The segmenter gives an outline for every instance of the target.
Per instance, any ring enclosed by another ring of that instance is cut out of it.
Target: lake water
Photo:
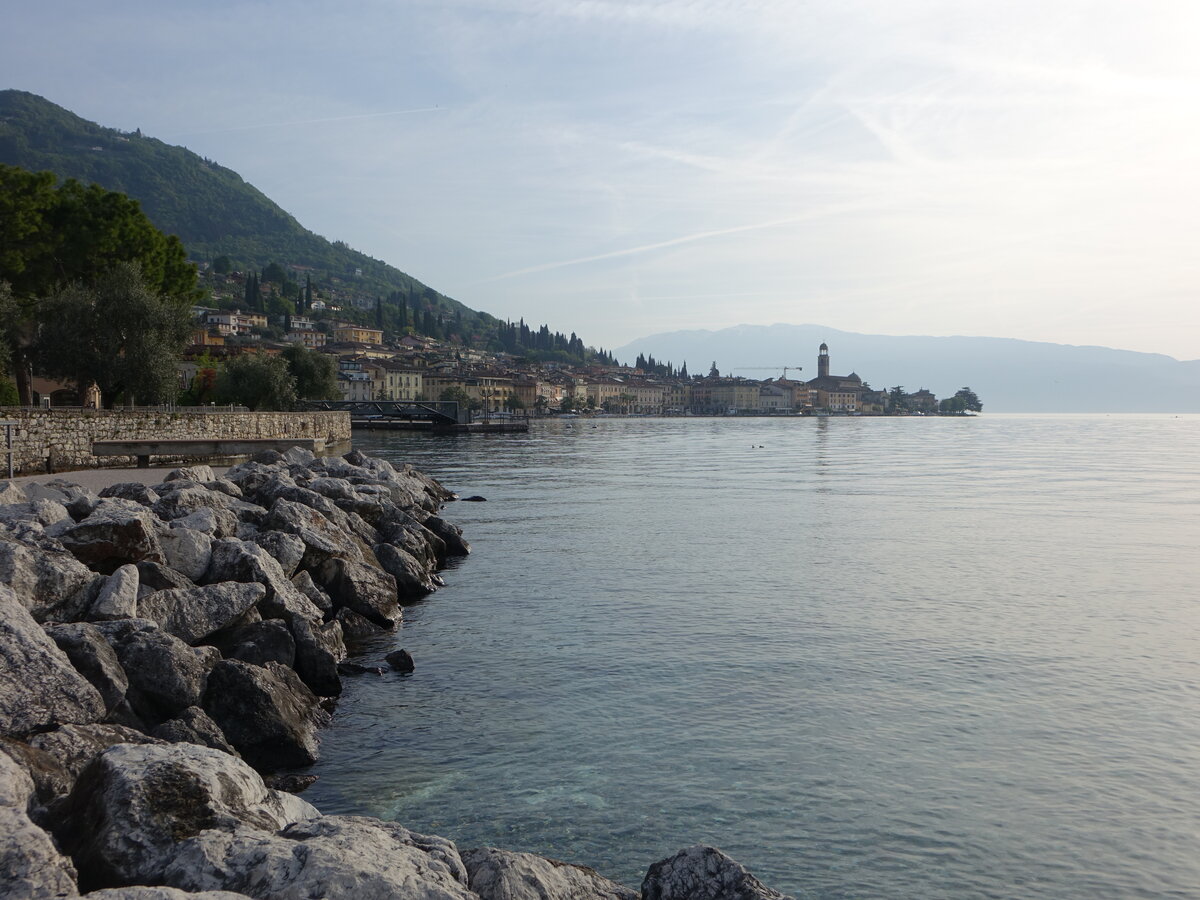
[[[616,419],[538,424],[529,435],[445,438],[387,433],[356,435],[355,446],[397,462],[412,462],[463,495],[482,494],[489,502],[451,504],[444,515],[463,526],[475,552],[445,575],[448,586],[406,611],[397,639],[417,660],[414,675],[349,679],[308,797],[324,811],[377,815],[472,846],[495,845],[583,863],[636,887],[649,864],[691,843],[719,845],[771,886],[803,898],[1200,897],[1200,417],[986,415],[968,419]]]

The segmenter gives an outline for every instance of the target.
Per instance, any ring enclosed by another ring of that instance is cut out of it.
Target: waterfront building
[[[828,344],[822,343],[819,348],[817,377],[807,382],[811,404],[814,408],[836,412],[860,412],[863,387],[862,379],[855,373],[844,376],[831,375]]]

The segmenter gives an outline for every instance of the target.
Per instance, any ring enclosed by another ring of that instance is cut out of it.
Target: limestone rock
[[[139,602],[138,609],[141,616],[156,621],[163,630],[190,644],[194,644],[236,621],[266,595],[266,586],[256,583],[223,582],[195,588],[158,591],[143,597]]]
[[[342,558],[327,559],[314,577],[326,590],[337,605],[346,607],[384,628],[393,628],[401,618],[401,613],[397,600],[396,581],[392,576],[374,567]]]
[[[138,562],[136,567],[139,575],[139,597],[145,594],[160,590],[191,588],[195,587],[195,583],[181,573],[163,564],[146,561]]]
[[[133,501],[143,506],[150,507],[160,499],[158,493],[148,486],[140,482],[124,482],[111,485],[101,490],[99,496],[103,498],[115,497]]]
[[[211,467],[207,465],[194,465],[192,466],[182,467],[171,470],[164,478],[164,483],[178,480],[188,480],[201,483],[215,480],[216,477]]]
[[[328,722],[328,715],[318,706],[317,699],[292,670],[275,662],[261,667],[235,660],[223,660],[215,665],[209,677],[203,707],[246,760],[257,769],[268,771],[310,765],[318,759],[317,727]]]
[[[10,505],[27,503],[29,499],[21,486],[17,482],[6,480],[0,484],[0,505]]]
[[[161,519],[168,521],[185,517],[201,509],[228,510],[231,505],[231,499],[224,493],[210,490],[201,485],[181,480],[178,488],[172,490],[174,486],[170,481],[162,486],[165,492],[152,507],[155,514]]]
[[[201,705],[209,668],[199,655],[183,641],[173,635],[155,629],[134,631],[113,644],[130,683],[127,698],[134,711],[151,725],[173,717],[189,707]]]
[[[356,644],[376,638],[388,633],[391,629],[385,629],[348,608],[341,608],[336,615],[335,621],[341,626],[344,640],[349,643]]]
[[[185,527],[208,535],[213,538],[222,538],[234,536],[239,523],[238,517],[231,510],[211,507],[202,507],[183,517],[172,520],[170,524],[172,528]]]
[[[98,691],[103,700],[106,714],[111,713],[124,701],[129,682],[115,652],[102,632],[96,626],[85,623],[68,623],[47,628],[46,632],[60,649],[66,654],[74,668]]]
[[[0,533],[0,586],[8,586],[37,621],[70,621],[80,617],[92,598],[90,591],[97,576],[54,541],[42,537],[38,546],[7,540]]]
[[[267,528],[296,536],[304,543],[304,551],[301,565],[307,569],[313,569],[332,557],[340,557],[357,561],[363,561],[363,555],[358,545],[340,528],[319,511],[301,503],[279,498],[272,504],[266,523]]]
[[[280,619],[267,619],[259,622],[236,626],[213,636],[210,641],[219,648],[224,658],[235,659],[261,666],[271,662],[276,662],[293,668],[296,658],[296,642],[286,622]]]
[[[304,683],[318,696],[329,697],[340,695],[342,687],[337,668],[338,663],[346,657],[346,651],[340,623],[335,621],[324,625],[310,623],[302,618],[292,621],[292,631],[295,641],[295,671]]]
[[[293,585],[321,611],[323,615],[332,613],[334,609],[332,600],[325,591],[315,584],[310,573],[302,569],[294,575],[291,580]]]
[[[462,529],[438,516],[430,516],[424,520],[423,525],[431,531],[445,543],[447,556],[461,556],[470,554],[470,546],[462,537]]]
[[[104,621],[137,617],[137,603],[140,584],[140,575],[138,567],[132,564],[126,564],[116,569],[107,579],[100,589],[87,614],[89,618],[95,621]]]
[[[263,548],[273,558],[278,562],[286,577],[291,578],[296,572],[305,554],[306,546],[300,538],[294,535],[278,531],[265,531],[254,535],[250,540]]]
[[[187,892],[171,887],[130,886],[119,888],[107,888],[87,894],[88,900],[251,900],[246,895],[224,891]]]
[[[58,536],[63,545],[79,560],[94,570],[109,574],[122,565],[143,560],[164,563],[165,559],[157,537],[159,525],[151,513],[134,503],[115,499],[107,499],[99,502],[93,512],[84,519],[65,528]]]
[[[319,815],[313,807],[298,797],[270,790],[247,764],[225,753],[195,744],[117,745],[103,752],[84,771],[55,823],[55,831],[80,868],[81,886],[87,889],[128,884],[163,883],[165,869],[172,864],[179,843],[211,828],[214,834],[244,826],[270,833],[292,823]]]
[[[436,590],[428,567],[404,549],[391,544],[379,544],[374,548],[376,557],[384,571],[393,576],[396,582],[399,597],[407,599],[416,599]]]
[[[298,616],[316,622],[323,620],[322,614],[286,577],[278,562],[261,547],[255,544],[235,539],[214,540],[212,560],[203,580],[207,583],[227,581],[257,582],[267,587],[267,594],[258,606],[264,615],[289,621]]]
[[[208,534],[185,527],[173,527],[160,533],[159,540],[168,566],[194,581],[201,579],[210,564],[212,539]]]
[[[26,523],[43,527],[47,527],[70,518],[67,508],[58,501],[41,498],[30,501],[0,506],[0,520],[8,524]]]
[[[54,730],[40,733],[29,738],[28,743],[31,747],[50,756],[65,770],[72,784],[95,757],[110,747],[120,744],[160,744],[159,740],[128,727],[100,723],[85,725],[64,725]]]
[[[13,807],[23,811],[27,809],[35,789],[33,781],[30,775],[21,764],[4,753],[0,753],[0,807]]]
[[[0,735],[20,736],[61,724],[96,722],[106,714],[104,702],[97,690],[72,666],[68,657],[60,650],[8,588],[0,586]]]
[[[526,853],[511,852],[492,848],[481,848],[462,852],[462,860],[469,874],[469,887],[484,900],[639,900],[638,892],[606,879],[590,868],[566,863]]]
[[[41,900],[45,898],[78,897],[74,866],[55,847],[50,835],[34,824],[22,810],[8,806],[0,806],[0,882],[0,900]]]
[[[160,740],[172,743],[186,742],[216,749],[240,757],[237,751],[226,739],[218,725],[199,707],[189,707],[176,717],[161,724],[151,731],[151,736]]]
[[[35,748],[20,740],[13,738],[0,738],[0,756],[4,756],[16,763],[26,771],[33,780],[37,809],[30,803],[31,819],[44,807],[69,793],[75,781],[75,776],[60,762],[50,754]]]
[[[717,848],[697,845],[680,851],[673,856],[660,861],[651,866],[641,886],[643,900],[790,900],[787,896],[765,886],[742,866]]]
[[[378,525],[378,531],[383,542],[391,544],[407,552],[418,560],[424,563],[429,571],[434,570],[446,553],[445,543],[411,514],[404,511],[397,510],[384,518]]]
[[[230,889],[258,897],[320,898],[332,900],[479,900],[456,878],[449,862],[413,842],[406,841],[401,826],[358,817],[329,816],[291,826],[276,835],[243,826],[229,831],[209,830],[184,840],[163,875],[166,882],[189,890]]]
[[[311,774],[288,773],[265,776],[264,781],[269,788],[294,794],[299,794],[306,790],[319,780],[319,776]]]

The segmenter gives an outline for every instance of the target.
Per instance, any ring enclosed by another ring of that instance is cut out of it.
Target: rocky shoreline
[[[423,474],[354,452],[337,459],[297,450],[261,455],[216,477],[206,465],[173,470],[160,484],[120,483],[96,493],[64,479],[45,484],[0,483],[0,897],[189,898],[458,898],[462,900],[684,900],[761,900],[783,898],[715,848],[692,847],[651,866],[639,893],[584,867],[495,848],[460,850],[447,838],[416,834],[393,822],[354,816],[325,816],[298,795],[312,776],[279,774],[317,761],[320,727],[328,722],[345,678],[364,670],[346,662],[347,645],[396,629],[404,603],[436,590],[447,558],[470,553],[461,531],[438,514],[455,495]],[[413,660],[398,649],[387,664],[410,672]]]

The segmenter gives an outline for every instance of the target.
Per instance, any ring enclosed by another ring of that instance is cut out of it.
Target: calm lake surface
[[[324,811],[375,815],[453,838],[462,848],[491,844],[584,863],[636,887],[649,864],[691,843],[719,845],[773,887],[803,897],[1200,897],[1200,417],[985,415],[969,419],[615,419],[537,424],[529,435],[444,438],[394,433],[355,434],[356,447],[430,472],[462,495],[481,494],[490,502],[450,504],[444,515],[464,527],[475,552],[445,576],[448,586],[406,611],[403,629],[382,647],[404,646],[417,660],[414,675],[348,679],[308,798]]]

